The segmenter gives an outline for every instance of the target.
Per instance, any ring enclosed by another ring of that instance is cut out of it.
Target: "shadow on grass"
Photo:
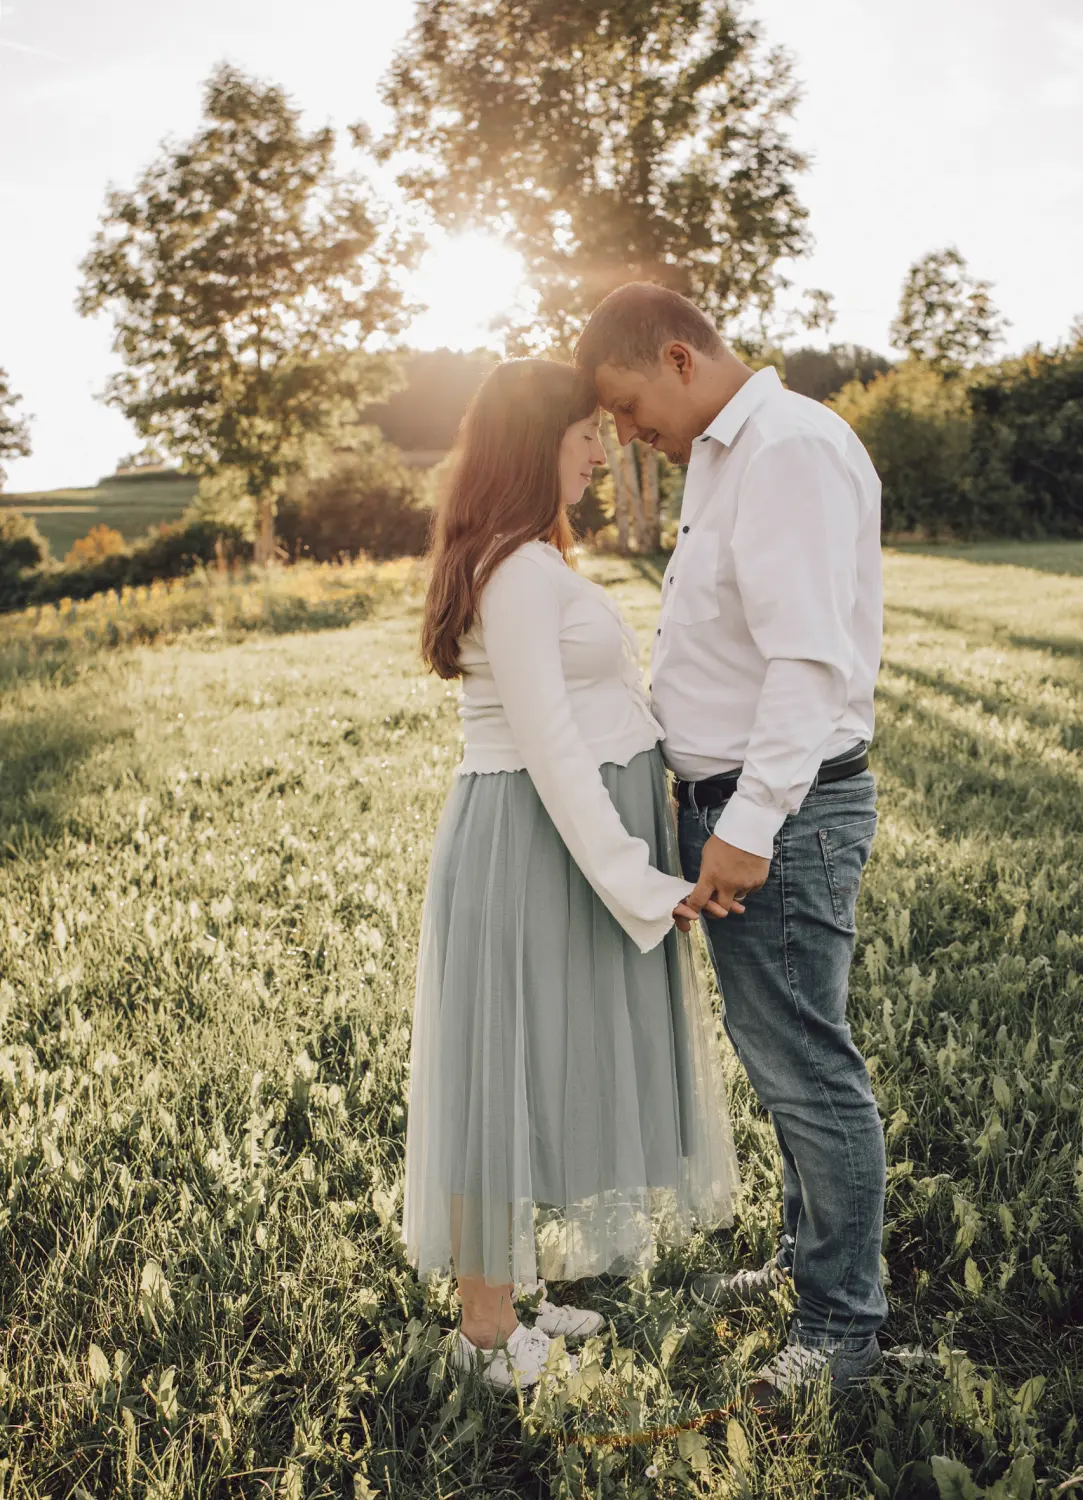
[[[907,617],[942,630],[959,633],[971,639],[1002,642],[1021,649],[1043,652],[1056,657],[1083,658],[1083,636],[1037,636],[1015,632],[1008,626],[994,619],[971,615],[956,611],[931,609],[888,602],[885,612],[888,616]]]
[[[981,565],[1013,566],[1063,576],[1083,576],[1083,541],[1014,541],[960,544],[912,543],[892,544],[890,550],[898,553],[917,555],[934,559],[950,559]]]
[[[983,831],[1007,848],[1014,842],[1048,838],[1051,828],[1072,838],[1083,834],[1079,777],[1073,771],[1014,754],[990,737],[953,723],[950,712],[911,702],[884,684],[878,696],[886,723],[873,751],[873,771],[894,781],[893,802],[917,826],[946,838],[965,838]]]
[[[1062,744],[1069,750],[1083,750],[1083,718],[1071,718],[1045,708],[1032,706],[1006,693],[980,692],[935,672],[903,664],[886,655],[882,666],[895,676],[922,688],[942,695],[963,707],[976,707],[983,713],[1019,719],[1036,728],[1058,730]]]
[[[71,828],[70,816],[79,794],[76,772],[99,748],[120,737],[130,737],[130,731],[122,729],[118,723],[92,720],[73,710],[61,710],[54,706],[25,713],[0,725],[0,861],[31,858],[44,846],[55,842]]]

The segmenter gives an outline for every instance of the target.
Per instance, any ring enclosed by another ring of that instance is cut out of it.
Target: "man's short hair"
[[[725,347],[712,321],[687,298],[662,286],[646,282],[632,282],[619,287],[608,295],[592,313],[577,343],[574,356],[577,366],[591,379],[602,363],[624,368],[654,369],[659,363],[662,348],[669,342],[680,341],[701,352],[716,355]]]

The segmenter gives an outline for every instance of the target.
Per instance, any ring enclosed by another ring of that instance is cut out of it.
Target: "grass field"
[[[62,559],[76,540],[86,535],[93,526],[103,524],[119,531],[128,542],[140,537],[150,525],[175,521],[196,494],[196,479],[174,479],[102,482],[98,486],[21,494],[0,493],[0,509],[13,508],[31,516],[49,543],[54,557]]]
[[[736,1230],[667,1255],[648,1281],[593,1281],[577,1291],[611,1320],[573,1387],[517,1403],[446,1379],[442,1363],[454,1314],[447,1283],[419,1287],[403,1262],[398,1235],[415,941],[429,846],[459,746],[454,694],[421,671],[415,648],[421,585],[416,568],[303,571],[212,593],[210,582],[0,622],[0,1085],[3,1497],[316,1497],[589,1496],[922,1497],[1003,1500],[1083,1490],[1083,1164],[1080,1007],[1083,994],[1083,592],[1078,549],[1047,549],[1033,568],[961,556],[889,555],[886,653],[875,756],[883,822],[862,898],[853,1001],[854,1032],[868,1056],[889,1139],[887,1344],[931,1350],[931,1365],[890,1363],[882,1379],[828,1411],[763,1425],[739,1405],[739,1382],[783,1333],[788,1308],[711,1323],[681,1291],[690,1271],[762,1258],[775,1236],[780,1170],[769,1125],[732,1069],[734,1118],[747,1189]],[[658,594],[653,565],[588,561],[647,638]]]

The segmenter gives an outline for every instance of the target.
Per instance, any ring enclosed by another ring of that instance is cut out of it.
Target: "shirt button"
[[[659,627],[656,631],[656,635],[660,636],[661,634],[661,628]]]
[[[682,526],[682,533],[687,533],[690,531],[690,527],[687,525]]]

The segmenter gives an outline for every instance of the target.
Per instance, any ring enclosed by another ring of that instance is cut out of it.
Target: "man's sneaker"
[[[691,1296],[700,1306],[708,1310],[737,1306],[748,1306],[768,1300],[772,1292],[789,1281],[789,1276],[779,1265],[776,1259],[772,1259],[759,1269],[743,1269],[733,1273],[709,1273],[695,1276],[691,1284]]]
[[[821,1389],[833,1393],[858,1383],[872,1375],[880,1364],[882,1355],[875,1335],[858,1349],[831,1346],[817,1347],[804,1344],[792,1332],[789,1341],[773,1360],[756,1372],[750,1390],[752,1403],[761,1410],[768,1409],[782,1402],[812,1394]]]
[[[534,1327],[552,1338],[563,1336],[566,1340],[578,1340],[597,1334],[604,1325],[604,1318],[596,1312],[567,1305],[555,1304],[548,1300],[546,1282],[540,1280],[532,1285],[522,1284],[516,1286],[516,1298],[525,1302],[528,1310],[532,1308],[536,1313]],[[534,1300],[540,1294],[540,1300]]]
[[[453,1367],[460,1371],[479,1370],[483,1379],[495,1388],[505,1390],[517,1385],[522,1389],[534,1385],[544,1373],[552,1350],[552,1339],[543,1332],[518,1324],[506,1341],[489,1350],[477,1347],[460,1331],[452,1359]],[[565,1355],[569,1374],[577,1369],[577,1357]]]

